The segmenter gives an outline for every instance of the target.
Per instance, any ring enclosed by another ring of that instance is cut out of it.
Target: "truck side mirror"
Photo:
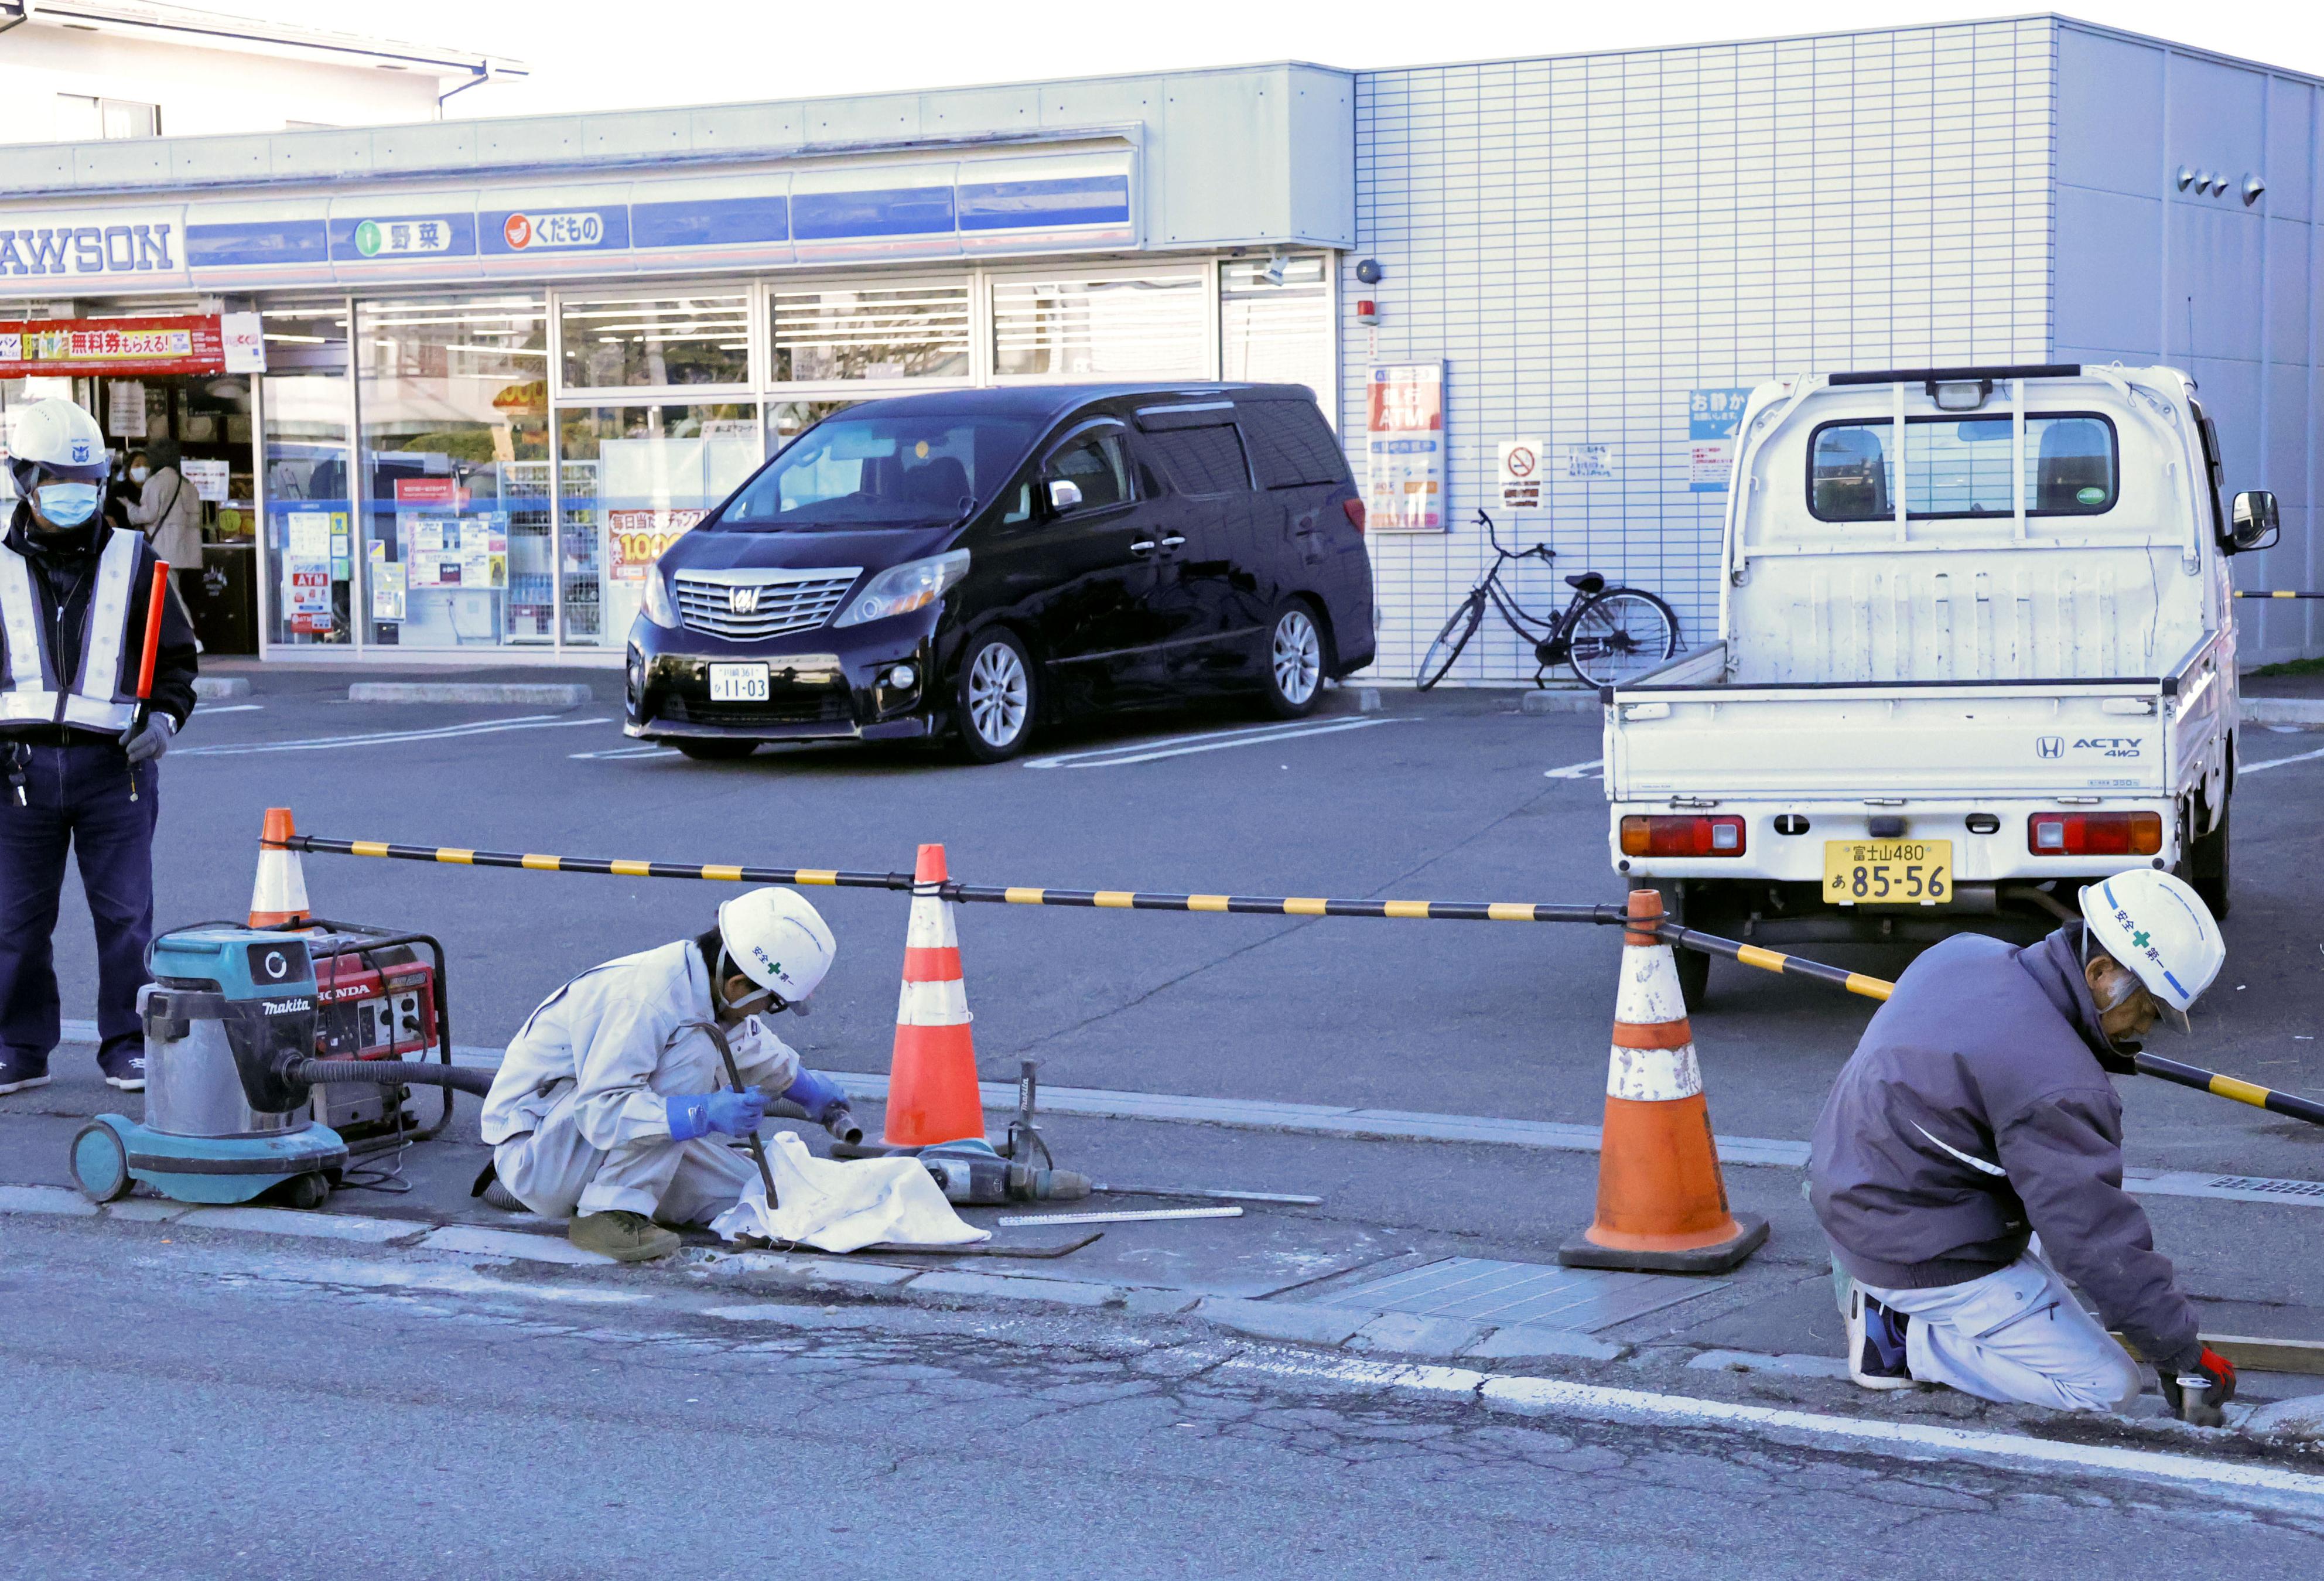
[[[1084,497],[1078,484],[1067,479],[1051,479],[1047,485],[1047,493],[1050,508],[1054,513],[1062,514],[1078,507],[1083,504]]]
[[[2272,548],[2280,539],[2280,513],[2276,496],[2269,491],[2244,491],[2235,495],[2231,507],[2230,552],[2243,552]]]

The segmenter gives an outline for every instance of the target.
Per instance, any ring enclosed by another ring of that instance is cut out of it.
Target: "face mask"
[[[2097,1008],[2101,1015],[2110,1012],[2128,1001],[2134,994],[2141,991],[2142,986],[2132,974],[2122,973],[2114,979],[2116,986],[2104,1000],[2097,1001]]]
[[[60,528],[78,527],[88,522],[97,510],[100,492],[98,485],[88,483],[55,482],[40,485],[36,491],[40,513],[51,525]]]
[[[148,479],[151,470],[143,465],[129,468],[128,475],[131,480],[141,484]]]

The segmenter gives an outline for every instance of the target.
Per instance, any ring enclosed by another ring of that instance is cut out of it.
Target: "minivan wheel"
[[[1020,641],[1005,630],[993,630],[973,640],[964,656],[957,675],[953,722],[964,749],[976,762],[997,763],[1017,756],[1029,739],[1035,717],[1036,695],[1032,664]]]
[[[1265,698],[1270,712],[1280,718],[1302,717],[1314,710],[1321,697],[1323,676],[1323,642],[1311,610],[1302,603],[1294,602],[1282,606],[1272,623],[1266,657]]]
[[[682,754],[694,761],[734,761],[752,755],[760,744],[753,740],[702,738],[698,739],[678,739],[672,743]]]

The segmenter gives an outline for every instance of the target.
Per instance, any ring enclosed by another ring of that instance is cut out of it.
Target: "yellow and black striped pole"
[[[2246,591],[2239,590],[2233,593],[2233,596],[2238,598],[2266,599],[2314,599],[2324,598],[2324,592],[2285,590],[2257,590]]]
[[[1273,916],[1628,925],[1627,908],[1619,905],[1278,897],[975,885],[946,883],[940,894],[953,902]],[[910,892],[915,885],[912,874],[680,863],[489,851],[292,835],[269,848],[457,865],[550,873]],[[1752,968],[1812,979],[1876,1001],[1889,998],[1893,982],[1696,930],[1665,920],[1656,930],[1664,942],[1728,958]],[[2144,1074],[2323,1125],[2324,1105],[2234,1077],[2142,1054],[2136,1063]]]

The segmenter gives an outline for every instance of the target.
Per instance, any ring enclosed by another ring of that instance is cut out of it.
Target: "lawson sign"
[[[549,188],[415,191],[374,184],[328,196],[272,199],[226,194],[175,206],[13,215],[0,203],[0,298],[53,294],[58,279],[101,278],[107,286],[224,290],[666,273],[701,269],[1137,247],[1141,240],[1133,193],[1137,152],[1127,148],[1042,153],[734,175],[664,175]]]

